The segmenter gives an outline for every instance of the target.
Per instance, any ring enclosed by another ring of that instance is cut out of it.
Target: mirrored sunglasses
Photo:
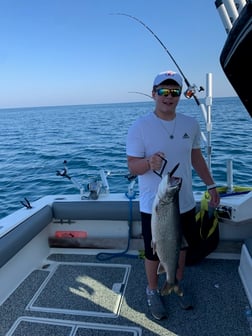
[[[170,93],[172,97],[179,97],[181,94],[181,89],[171,89],[161,88],[157,90],[156,91],[159,96],[164,96],[166,97],[170,95]]]

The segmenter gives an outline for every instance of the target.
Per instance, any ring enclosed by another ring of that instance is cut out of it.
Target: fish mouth
[[[171,187],[175,187],[181,185],[182,183],[182,178],[180,177],[173,176],[169,177],[168,181],[168,185]]]
[[[174,176],[174,174],[178,168],[179,167],[179,163],[177,163],[173,169],[168,174],[168,185],[171,187],[178,186],[176,185],[181,185],[182,181],[182,179],[183,178]]]

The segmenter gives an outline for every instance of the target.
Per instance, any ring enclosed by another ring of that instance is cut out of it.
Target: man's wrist
[[[207,186],[207,189],[208,191],[216,188],[217,187],[215,183],[212,184]]]

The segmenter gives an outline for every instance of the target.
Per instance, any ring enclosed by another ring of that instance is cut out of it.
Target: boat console
[[[252,191],[245,193],[235,193],[225,194],[225,196],[221,198],[221,203],[218,209],[219,216],[222,218],[231,220],[237,223],[240,222],[245,222],[243,221],[251,220],[252,214]]]

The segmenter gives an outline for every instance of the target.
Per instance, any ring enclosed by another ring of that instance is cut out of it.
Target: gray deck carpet
[[[173,294],[164,298],[168,313],[168,319],[158,322],[150,316],[146,303],[145,291],[146,283],[143,260],[124,257],[116,258],[102,262],[96,259],[95,256],[54,254],[48,257],[48,266],[32,272],[13,294],[0,307],[0,335],[17,336],[103,336],[107,335],[138,336],[169,336],[173,335],[184,336],[247,336],[251,335],[244,313],[245,307],[248,303],[238,273],[238,260],[219,260],[207,259],[198,265],[185,268],[185,285],[193,296],[194,310],[182,311],[178,303],[177,296]]]

